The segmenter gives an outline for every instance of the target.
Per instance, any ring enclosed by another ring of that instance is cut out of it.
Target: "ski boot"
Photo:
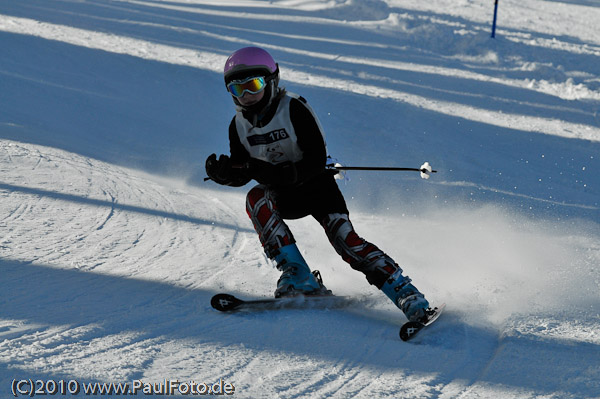
[[[291,244],[278,249],[278,253],[273,258],[277,264],[277,269],[283,272],[277,283],[277,287],[275,291],[275,297],[278,298],[286,296],[305,295],[331,295],[331,291],[326,289],[322,282],[320,274],[318,271],[311,272],[309,267],[297,248],[296,244]]]
[[[397,307],[401,309],[409,321],[426,322],[430,314],[429,303],[413,284],[411,284],[411,279],[402,275],[402,269],[398,268],[396,272],[388,278],[381,288],[385,295],[392,300]]]

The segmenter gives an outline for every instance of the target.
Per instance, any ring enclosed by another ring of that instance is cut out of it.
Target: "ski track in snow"
[[[233,204],[243,205],[243,197],[212,193],[205,191],[176,189],[136,172],[46,147],[3,141],[2,148],[2,226],[3,305],[0,352],[5,371],[1,383],[8,387],[10,377],[23,376],[78,378],[87,381],[155,381],[175,377],[181,380],[233,381],[241,397],[469,397],[501,394],[506,397],[536,397],[535,392],[557,391],[560,397],[577,397],[596,388],[594,366],[598,348],[597,320],[578,321],[552,314],[553,307],[543,302],[537,305],[545,316],[517,316],[518,306],[502,298],[507,295],[532,304],[536,300],[506,286],[497,294],[482,294],[490,303],[487,310],[469,288],[490,278],[489,270],[478,277],[468,264],[462,270],[473,275],[469,282],[452,281],[452,289],[441,282],[450,281],[461,266],[454,263],[452,275],[427,278],[428,270],[410,274],[451,303],[443,319],[410,345],[401,345],[396,334],[402,319],[381,297],[373,307],[352,310],[259,312],[223,315],[208,309],[209,297],[216,291],[233,291],[258,296],[271,289],[277,273],[256,250],[256,239],[248,223],[241,223]],[[320,239],[301,233],[299,239],[307,245],[306,257],[316,263],[320,254],[333,260],[321,270],[327,276],[346,267],[333,259]],[[383,224],[369,216],[358,215],[354,220],[370,235],[378,235],[384,246],[392,245],[382,238],[397,228],[395,219]],[[333,280],[330,289],[353,295],[368,288],[360,276],[349,274],[350,281]],[[558,380],[552,367],[563,367],[565,362],[585,375]],[[236,264],[257,270],[240,285]],[[571,289],[585,275],[559,277]],[[440,264],[446,248],[442,247],[434,260],[420,259],[427,264]],[[550,300],[546,294],[537,293],[537,301]],[[409,222],[408,230],[419,229],[416,222]],[[30,240],[41,234],[45,240]],[[409,237],[395,237],[410,243]],[[470,238],[463,232],[460,240]]]
[[[160,382],[167,379],[213,383],[221,379],[235,385],[235,398],[600,398],[600,257],[598,144],[600,140],[597,20],[600,8],[591,0],[501,2],[498,41],[489,43],[490,7],[468,0],[231,1],[197,0],[32,1],[15,3],[0,0],[0,40],[9,55],[0,61],[0,369],[0,397],[9,396],[12,379],[76,379],[82,382]],[[352,309],[217,313],[208,304],[214,292],[232,292],[248,298],[271,295],[279,274],[265,256],[244,210],[244,190],[227,190],[200,181],[205,156],[227,146],[221,139],[232,112],[230,100],[203,94],[223,89],[219,74],[225,57],[233,49],[254,42],[274,52],[291,87],[305,91],[331,132],[329,146],[357,162],[376,163],[429,156],[447,164],[427,183],[406,178],[355,175],[345,187],[357,232],[391,254],[434,303],[445,301],[448,308],[439,321],[409,344],[400,342],[397,331],[404,320],[396,308],[337,257],[315,220],[289,221],[307,261],[322,272],[327,286],[338,294],[366,297]],[[375,197],[373,206],[355,206],[356,195]],[[392,112],[402,119],[406,132],[399,138]],[[552,218],[524,211],[546,207]],[[359,130],[373,129],[380,137],[363,135]]]
[[[376,85],[358,84],[354,80],[338,79],[320,75],[313,72],[307,73],[289,67],[287,79],[292,82],[345,91],[355,94],[399,101],[421,108],[447,115],[459,116],[465,119],[507,128],[519,128],[528,131],[554,135],[562,137],[600,141],[600,128],[586,124],[571,123],[555,118],[544,118],[494,111],[456,103],[429,99],[423,96],[413,95],[393,89],[386,89]],[[10,32],[32,34],[48,39],[62,41],[76,45],[96,43],[95,48],[118,53],[134,54],[142,58],[163,61],[201,68],[216,72],[220,70],[227,57],[218,54],[191,50],[183,50],[176,47],[157,44],[141,40],[39,22],[34,20],[4,17],[4,21],[0,20],[0,29]],[[378,66],[395,70],[409,70],[448,76],[458,76],[469,80],[496,83],[520,88],[537,90],[555,95],[570,93],[562,96],[568,99],[589,98],[600,100],[600,93],[588,90],[583,86],[573,87],[572,79],[555,89],[548,83],[524,80],[498,79],[488,78],[480,74],[462,72],[440,68],[429,68],[407,63],[391,63],[385,60],[367,60],[313,52],[296,52],[297,54],[361,66],[365,65]],[[260,43],[245,42],[246,45],[254,44],[270,50],[274,49],[287,52],[286,48]],[[600,49],[593,56],[600,55]]]

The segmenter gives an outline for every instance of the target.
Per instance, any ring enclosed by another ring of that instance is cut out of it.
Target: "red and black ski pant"
[[[312,214],[322,226],[331,244],[342,258],[346,262],[354,269],[364,273],[369,282],[379,288],[385,283],[386,279],[401,268],[387,255],[376,246],[362,238],[356,233],[347,213],[345,213],[330,213],[322,215]],[[273,258],[279,248],[296,242],[292,233],[278,209],[276,192],[263,185],[258,185],[248,193],[246,203],[246,210],[252,222],[267,256]]]

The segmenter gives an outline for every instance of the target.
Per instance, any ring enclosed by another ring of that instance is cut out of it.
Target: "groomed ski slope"
[[[472,1],[350,0],[321,1],[99,0],[0,0],[0,396],[12,397],[13,380],[74,381],[81,383],[158,383],[170,380],[232,384],[238,398],[600,398],[600,30],[600,4],[594,0],[500,1],[497,38],[489,39],[493,4]],[[364,298],[355,308],[221,314],[210,308],[210,296],[221,291],[247,298],[271,296],[279,273],[264,255],[244,209],[246,187],[232,190],[204,181],[204,161],[211,152],[228,152],[226,129],[234,111],[219,72],[229,52],[252,43],[268,49],[279,62],[283,86],[308,98],[326,130],[329,153],[345,165],[417,167],[428,160],[438,172],[426,181],[410,173],[349,172],[341,183],[357,232],[389,253],[433,303],[448,303],[441,320],[409,344],[400,341],[397,334],[404,320],[399,311],[336,255],[317,222],[308,218],[289,222],[302,251],[335,293]]]

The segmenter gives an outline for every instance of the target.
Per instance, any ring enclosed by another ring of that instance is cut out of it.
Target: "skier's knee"
[[[257,185],[251,189],[248,193],[246,197],[246,206],[249,211],[255,208],[256,205],[259,201],[267,196],[266,187],[262,185]]]
[[[385,273],[380,270],[373,270],[364,273],[369,284],[374,285],[376,288],[381,289],[386,280],[389,276],[389,275]]]

